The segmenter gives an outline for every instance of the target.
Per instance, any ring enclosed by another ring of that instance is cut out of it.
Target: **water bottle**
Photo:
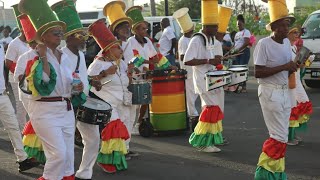
[[[72,74],[73,78],[72,85],[72,89],[71,93],[72,95],[76,95],[80,94],[80,91],[77,91],[75,88],[75,86],[79,85],[81,82],[79,74],[79,70],[77,70]]]

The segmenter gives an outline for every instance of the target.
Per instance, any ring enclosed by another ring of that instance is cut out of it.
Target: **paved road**
[[[224,128],[224,134],[230,141],[229,145],[222,147],[223,152],[216,154],[208,154],[198,152],[188,144],[188,138],[190,133],[181,134],[177,136],[172,136],[145,138],[134,136],[132,142],[132,148],[141,154],[140,156],[128,161],[129,170],[113,175],[105,174],[96,165],[94,168],[94,175],[93,179],[98,180],[106,179],[111,180],[187,180],[201,179],[228,180],[252,180],[258,158],[261,151],[262,144],[268,136],[257,97],[257,85],[255,80],[251,78],[248,84],[248,94],[240,94],[230,93],[226,94]],[[319,131],[320,125],[320,94],[318,89],[307,89],[308,93],[314,105],[314,113],[311,119],[308,132],[301,134],[305,141],[301,145],[294,147],[288,147],[286,163],[286,170],[290,180],[320,180],[320,135]],[[42,172],[42,167],[33,169],[23,174],[18,173],[11,145],[5,131],[1,127],[0,134],[0,180],[29,180],[34,179],[40,176]],[[82,150],[78,146],[75,150],[76,159],[75,166],[78,167],[80,162]]]

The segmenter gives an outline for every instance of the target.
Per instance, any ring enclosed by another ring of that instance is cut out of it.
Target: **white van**
[[[103,14],[102,9],[96,9],[98,10],[88,11],[83,11],[79,12],[79,15],[82,23],[84,27],[88,27],[91,24],[97,20],[102,18],[106,18]],[[165,16],[157,16],[153,17],[147,17],[143,18],[149,23],[150,36],[153,40],[155,36],[161,29],[160,26],[160,22],[162,18],[165,18]],[[168,19],[169,17],[171,27],[172,27],[175,32],[177,39],[179,39],[181,35],[181,31],[179,26],[175,19],[171,16],[167,16]]]
[[[305,82],[308,87],[315,88],[320,88],[320,10],[319,10],[310,14],[304,23],[303,26],[304,27],[306,32],[302,35],[303,43],[303,45],[312,51],[315,56],[315,58],[311,66],[307,68],[306,69],[306,74],[304,78]]]

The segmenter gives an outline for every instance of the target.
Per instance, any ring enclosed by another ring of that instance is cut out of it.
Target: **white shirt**
[[[3,45],[0,45],[0,93],[3,93],[4,92],[6,88],[5,87],[5,83],[3,69],[4,71],[4,62],[5,58],[4,53],[4,49]]]
[[[132,49],[134,49],[138,51],[140,56],[144,58],[146,60],[148,60],[153,57],[157,54],[157,52],[154,47],[150,39],[145,37],[144,39],[148,42],[146,44],[145,42],[143,46],[138,42],[134,36],[130,37],[128,40],[129,44],[130,43],[132,47]],[[148,69],[149,65],[147,64],[143,64],[139,69],[141,72],[143,67],[147,67]]]
[[[6,53],[6,57],[5,58],[14,62],[16,62],[21,55],[30,50],[30,48],[26,42],[21,41],[19,37],[16,37],[9,45]]]
[[[123,100],[123,92],[125,89],[126,91],[129,84],[129,80],[127,74],[127,65],[123,62],[125,61],[120,61],[120,64],[118,68],[117,73],[105,77],[100,81],[103,83],[109,80],[113,80],[111,82],[103,86],[101,90],[96,92],[95,88],[91,88],[90,92],[92,92],[105,101],[108,102],[109,97],[111,96],[121,101]],[[90,65],[88,69],[88,75],[90,76],[94,76],[99,75],[101,71],[106,70],[115,64],[115,62],[102,61],[102,60],[95,59]]]
[[[124,61],[127,65],[128,64],[130,60],[134,57],[133,50],[131,45],[128,41],[126,42],[127,41],[122,41],[121,50],[122,48],[123,52]]]
[[[165,56],[169,54],[168,52],[171,50],[172,44],[172,39],[176,38],[173,30],[173,29],[169,26],[165,28],[159,41],[160,46],[159,50],[160,48],[160,53]]]
[[[159,41],[162,35],[162,31],[159,31],[154,37],[155,39]]]
[[[79,51],[80,60],[79,65],[79,71],[80,79],[83,84],[84,88],[83,92],[87,95],[88,95],[89,91],[89,86],[87,70],[84,53],[81,51]],[[78,56],[71,52],[69,48],[65,47],[64,46],[61,50],[67,55],[69,56],[69,68],[74,72],[76,68],[78,59]]]
[[[191,39],[192,38],[188,38],[184,36],[183,36],[179,39],[178,46],[179,58],[180,58],[181,55],[185,55],[186,52]],[[188,73],[187,76],[188,80],[189,79],[193,77],[193,73],[192,66],[188,66],[184,65],[184,61],[182,61],[179,59],[180,65],[181,69],[186,69]]]
[[[5,37],[0,40],[0,43],[4,45],[2,46],[4,46],[8,44],[13,40],[12,37],[8,36],[8,37],[5,38]]]
[[[201,36],[197,35],[192,38],[190,42],[187,50],[184,57],[184,62],[186,62],[190,61],[194,59],[212,59],[217,55],[222,55],[222,46],[220,42],[216,40],[214,40],[214,44],[211,43],[213,43],[211,37],[208,41],[207,47],[208,46],[212,46],[215,48],[213,49],[208,49],[204,44],[203,38]],[[208,64],[201,64],[203,65],[192,66],[193,68],[193,80],[195,87],[195,91],[197,94],[201,94],[206,92],[206,88],[205,73],[216,69],[215,66]]]
[[[245,38],[250,38],[251,34],[249,30],[245,29],[241,31],[236,33],[234,41],[235,41],[235,49],[237,50],[241,48],[245,42]]]
[[[264,38],[259,41],[255,49],[253,54],[254,62],[255,65],[265,66],[270,68],[282,65],[287,63],[291,61],[292,59],[291,47],[290,42],[288,39],[284,39],[282,44],[280,44],[276,42],[270,36],[265,38]],[[281,71],[281,72],[265,78],[258,78],[258,83],[261,84],[288,85],[288,71]]]
[[[228,42],[232,42],[232,40],[230,34],[225,34],[224,38],[223,39],[223,40]]]
[[[61,60],[60,64],[53,53],[51,49],[47,48],[47,51],[46,56],[48,61],[53,67],[54,68],[57,75],[57,79],[55,87],[53,91],[48,97],[55,97],[59,96],[66,97],[71,97],[72,82],[73,80],[72,74],[74,70],[75,69],[71,69],[69,64],[70,58],[67,54],[59,50],[62,54],[61,56]],[[44,82],[49,82],[50,79],[48,75],[44,72],[43,73],[43,77],[42,77]]]

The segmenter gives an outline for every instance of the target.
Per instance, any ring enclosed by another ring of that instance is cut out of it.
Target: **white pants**
[[[0,118],[6,131],[7,131],[13,147],[14,148],[14,152],[16,156],[18,162],[20,162],[26,159],[27,159],[27,155],[24,150],[22,140],[22,136],[16,116],[15,116],[13,107],[9,98],[7,95],[0,95]]]
[[[98,125],[94,125],[85,123],[78,121],[77,123],[77,127],[81,135],[83,144],[84,145],[81,164],[80,164],[79,168],[76,173],[75,176],[82,179],[91,179],[92,177],[93,171],[93,167],[96,161],[99,151],[100,138],[99,127]]]
[[[297,69],[299,70],[295,73],[296,75],[296,82],[295,95],[296,99],[299,103],[304,102],[308,102],[309,100],[308,96],[304,88],[303,87],[303,86],[300,79],[300,69]]]
[[[131,135],[133,128],[135,122],[137,117],[137,110],[140,110],[140,105],[131,105],[133,106],[129,107],[130,115],[129,114],[129,119],[125,120],[122,120],[127,128],[128,132],[130,136],[130,138],[126,140],[126,146],[128,150],[129,150],[131,138]]]
[[[288,135],[289,121],[291,110],[291,103],[288,89],[279,89],[272,87],[269,85],[259,85],[258,90],[258,95],[265,123],[269,132],[270,137],[280,142],[286,143],[288,140]]]
[[[196,100],[198,96],[198,94],[196,94],[194,88],[193,79],[191,78],[185,80],[186,90],[187,109],[189,117],[191,116],[192,117],[199,116],[199,114],[196,108],[195,103]]]
[[[15,98],[16,104],[16,113],[17,119],[19,123],[20,130],[22,131],[25,125],[27,120],[26,119],[27,113],[24,106],[23,105],[20,97],[21,97],[19,93],[20,93],[19,90],[18,83],[14,82],[10,82],[11,84],[12,90]]]
[[[215,105],[219,106],[222,112],[224,112],[224,90],[222,87],[217,89],[210,91],[205,92],[201,94],[200,95],[202,109],[204,106],[211,105]]]
[[[46,163],[44,168],[43,177],[50,180],[61,180],[65,176],[69,176],[74,174],[74,145],[75,123],[74,111],[72,110],[68,111],[66,101],[58,102],[48,102],[30,101],[29,111],[33,127],[36,133],[41,140],[46,158]]]

